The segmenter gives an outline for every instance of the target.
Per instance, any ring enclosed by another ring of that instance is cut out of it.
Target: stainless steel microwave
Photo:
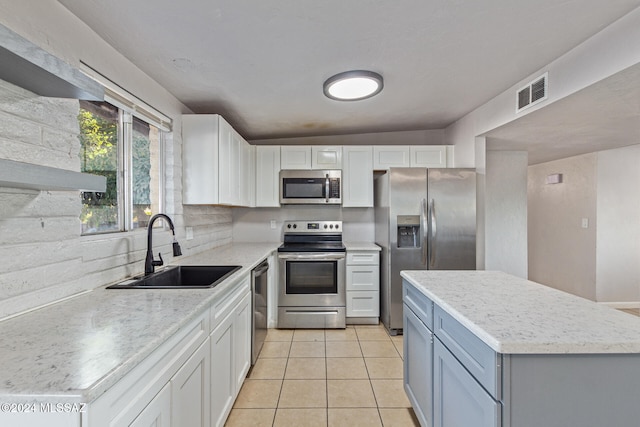
[[[341,170],[282,170],[280,173],[280,204],[342,204]]]

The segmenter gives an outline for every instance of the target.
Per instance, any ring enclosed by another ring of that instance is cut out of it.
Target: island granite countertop
[[[587,354],[610,353],[640,353],[640,318],[571,294],[501,272],[489,271],[403,271],[400,275],[498,353],[507,354],[557,354],[578,353]]]
[[[107,290],[102,286],[89,292],[0,322],[0,354],[3,362],[0,366],[0,396],[2,402],[45,399],[55,396],[59,402],[90,402],[102,394],[182,327],[209,308],[216,298],[234,284],[237,278],[246,273],[278,247],[277,243],[248,243],[228,245],[176,260],[175,264],[239,265],[243,267],[213,289]]]

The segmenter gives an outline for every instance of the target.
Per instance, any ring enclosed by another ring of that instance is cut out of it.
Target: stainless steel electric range
[[[279,270],[278,328],[346,328],[345,258],[346,250],[342,242],[342,221],[286,221],[284,225],[284,243],[278,248]]]

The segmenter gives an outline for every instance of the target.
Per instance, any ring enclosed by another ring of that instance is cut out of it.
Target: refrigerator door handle
[[[421,203],[420,216],[420,226],[422,229],[422,243],[421,260],[423,266],[427,267],[427,259],[429,248],[428,249],[429,244],[428,225],[427,221],[428,215],[427,203],[426,199],[422,199]]]
[[[435,202],[433,198],[430,201],[428,210],[429,214],[429,267],[433,267],[435,265],[436,249],[435,239],[437,232],[436,217],[435,206]]]

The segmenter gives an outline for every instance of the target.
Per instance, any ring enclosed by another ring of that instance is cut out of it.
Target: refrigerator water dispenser
[[[420,217],[416,215],[397,215],[397,244],[398,248],[417,248],[421,247],[420,221]]]

